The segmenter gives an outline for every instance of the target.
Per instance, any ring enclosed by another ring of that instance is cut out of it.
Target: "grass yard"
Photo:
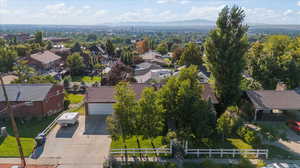
[[[72,76],[72,81],[75,82],[82,82],[82,81],[86,83],[92,83],[99,82],[101,81],[101,77],[97,76],[89,77],[91,76]]]
[[[0,141],[2,141],[0,147],[0,157],[17,157],[19,156],[19,152],[17,146],[16,140],[15,137],[11,136],[9,136],[4,139],[5,138],[0,138],[1,139]],[[32,152],[35,145],[35,142],[33,138],[21,138],[21,142],[23,151],[25,156],[29,156]]]
[[[80,105],[80,108],[74,110],[73,112],[77,112],[81,115],[85,115],[85,108],[83,104],[81,107]]]
[[[140,144],[140,148],[153,148],[153,146],[151,144],[151,140],[149,139],[142,139],[142,136],[138,136],[139,138]],[[117,139],[119,140],[112,140],[111,147],[111,149],[119,149],[123,148],[124,150],[124,144],[121,138]],[[153,140],[154,148],[169,148],[169,146],[163,145],[162,142],[162,136],[159,136]],[[132,138],[126,140],[126,144],[127,148],[139,148],[138,145],[136,137],[132,137]],[[156,155],[154,154],[141,154],[144,156],[152,157]],[[141,155],[139,154],[127,154],[130,156],[134,156],[138,157]],[[163,157],[167,157],[169,156],[165,154],[161,154],[159,156]],[[117,153],[116,155],[118,155]]]
[[[246,143],[241,139],[235,138],[227,138],[227,144],[228,142],[230,146],[233,146],[237,149],[252,149],[254,148],[250,145]]]
[[[65,94],[65,100],[69,100],[70,102],[70,104],[77,104],[83,101],[85,96],[81,94]]]
[[[119,140],[113,140],[111,144],[111,149],[117,149],[124,148],[124,146],[123,142],[121,138],[117,139]],[[139,136],[138,135],[141,147],[142,148],[153,148],[151,144],[151,143],[150,139],[142,139],[142,136]],[[131,138],[126,140],[127,149],[128,148],[138,148],[138,144],[135,136]],[[162,141],[163,136],[159,136],[153,140],[153,145],[154,143],[155,148],[158,148],[163,146]]]
[[[44,129],[54,120],[57,115],[53,115],[55,116],[48,117],[40,120],[36,119],[33,119],[29,121],[25,121],[25,123],[21,124],[21,122],[18,122],[18,127],[21,139],[21,141],[25,156],[29,156],[33,150],[35,143],[34,139],[37,135],[39,133]],[[13,131],[10,122],[5,122],[0,124],[0,127],[7,127],[7,130],[10,136],[9,136],[4,139],[5,138],[0,138],[0,157],[18,157],[19,155],[15,137],[13,137]]]

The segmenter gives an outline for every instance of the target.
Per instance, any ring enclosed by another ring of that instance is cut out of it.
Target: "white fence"
[[[213,155],[219,155],[222,159],[224,155],[231,156],[234,158],[237,155],[252,155],[256,157],[257,158],[260,156],[264,156],[267,160],[268,158],[268,149],[190,149],[186,148],[185,150],[185,154],[188,155],[197,155],[197,157],[200,157],[200,155],[208,155],[210,159]]]
[[[170,148],[129,148],[125,149],[112,149],[111,154],[127,154],[125,153],[130,154],[170,154],[172,153],[172,149]]]

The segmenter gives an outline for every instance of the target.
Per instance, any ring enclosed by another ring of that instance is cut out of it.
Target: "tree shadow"
[[[38,159],[42,154],[44,150],[44,145],[45,147],[44,143],[43,145],[37,147],[34,151],[31,156],[32,159]]]

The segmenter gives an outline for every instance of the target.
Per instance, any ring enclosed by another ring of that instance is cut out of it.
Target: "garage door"
[[[112,114],[113,110],[112,105],[111,103],[89,103],[88,106],[88,114],[91,115],[103,115]]]

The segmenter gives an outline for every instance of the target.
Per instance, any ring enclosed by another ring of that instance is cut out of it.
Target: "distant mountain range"
[[[178,26],[213,26],[215,25],[215,21],[213,21],[202,19],[196,19],[192,20],[188,20],[176,21],[158,22],[128,22],[112,23],[108,23],[100,24],[98,25],[115,26],[171,26],[169,27]]]

